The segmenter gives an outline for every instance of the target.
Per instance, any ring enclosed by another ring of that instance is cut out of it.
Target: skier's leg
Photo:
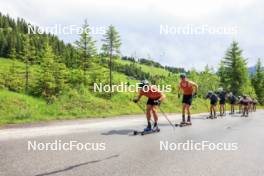
[[[186,105],[187,104],[183,103],[182,108],[182,122],[180,123],[185,123],[185,115]]]
[[[147,127],[143,130],[146,131],[151,130],[151,121],[150,123],[151,117],[151,105],[148,104],[147,106],[146,113],[147,123]]]
[[[159,130],[158,125],[158,117],[157,110],[157,106],[152,106],[152,110],[151,108],[153,114],[154,120],[153,132],[154,131],[155,131]]]
[[[191,112],[190,111],[191,105],[187,105],[187,111],[188,115],[187,124],[189,125],[193,124],[191,122]]]
[[[247,105],[246,110],[246,116],[248,117],[250,109],[250,105]]]
[[[209,118],[212,118],[213,116],[213,109],[214,111],[213,106],[212,104],[210,107],[210,114]]]
[[[152,106],[151,109],[154,119],[154,126],[156,126],[158,121],[157,107],[158,106]]]
[[[188,117],[187,121],[191,121],[191,117],[190,119],[191,115],[190,110],[190,105],[186,105],[187,113]]]
[[[216,118],[216,105],[213,106],[214,118]]]
[[[223,117],[225,112],[224,109],[224,104],[221,105],[222,111],[222,115]]]
[[[194,97],[190,96],[188,98],[187,105],[186,103],[187,107],[186,105],[188,117],[187,122],[190,126],[191,124],[191,110],[190,110],[192,103],[192,98]]]
[[[242,107],[242,116],[246,116],[245,115],[246,108],[244,104]]]

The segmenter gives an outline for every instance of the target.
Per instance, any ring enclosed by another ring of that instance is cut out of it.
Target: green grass
[[[97,97],[88,92],[84,92],[83,94],[78,93],[74,90],[66,95],[61,96],[54,104],[48,105],[43,99],[34,97],[5,90],[0,90],[0,124],[23,123],[41,121],[64,119],[90,118],[107,117],[120,115],[137,114],[142,114],[143,112],[136,104],[131,101],[134,95],[126,93],[118,93],[114,95],[111,100],[100,98]],[[168,112],[181,112],[181,104],[180,100],[171,95],[168,95],[166,100],[162,106],[162,110]],[[206,106],[199,106],[199,101],[194,101],[193,112],[197,113],[207,111]],[[146,98],[142,98],[141,105],[143,108],[146,101]]]
[[[88,88],[83,88],[79,90],[73,89],[68,89],[52,104],[48,105],[44,99],[30,96],[20,93],[12,92],[0,87],[0,125],[15,123],[27,123],[31,122],[64,119],[91,118],[106,117],[133,114],[142,114],[143,112],[132,100],[137,93],[114,93],[111,100],[106,98],[99,94],[91,92]],[[181,112],[181,99],[178,99],[174,93],[168,93],[164,102],[161,107],[163,111],[170,112]],[[14,63],[19,72],[23,72],[25,65],[18,61],[13,61],[8,59],[0,58],[0,76],[5,76],[9,68]],[[198,98],[193,101],[192,113],[208,112],[209,102]],[[95,64],[89,69],[88,75],[91,77],[95,74],[105,74],[108,78],[108,69]],[[163,75],[168,74],[168,71],[162,69],[149,67],[144,65],[143,64],[142,69],[147,72],[151,71],[153,73]],[[120,73],[114,72],[114,81],[117,83],[129,81],[126,75]],[[35,74],[39,66],[31,66],[31,79],[35,80]],[[143,98],[140,103],[143,108],[145,106],[146,98]],[[130,80],[130,84],[135,84],[138,80]],[[124,64],[128,64],[128,61],[118,61]],[[23,79],[22,75],[21,79]]]
[[[43,100],[35,98],[25,95],[8,91],[6,90],[0,90],[0,124],[14,123],[25,122],[29,122],[38,120],[42,117],[44,118],[43,114],[47,114],[48,111],[49,113],[49,109],[47,109],[46,102]]]

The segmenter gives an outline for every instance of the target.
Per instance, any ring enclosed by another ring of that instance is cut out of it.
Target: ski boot
[[[213,117],[214,116],[210,115],[206,118],[209,119],[213,119]]]
[[[191,121],[187,121],[186,124],[187,125],[192,125]]]
[[[151,126],[149,127],[148,125],[146,128],[145,127],[143,131],[145,132],[148,132],[152,130]]]
[[[153,132],[157,132],[161,130],[157,127],[159,126],[157,125],[155,126],[154,126],[152,130]]]

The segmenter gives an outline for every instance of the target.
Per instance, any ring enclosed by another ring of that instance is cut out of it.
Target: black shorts
[[[210,103],[211,105],[216,106],[217,105],[217,101],[213,100],[211,100]]]
[[[226,104],[226,100],[224,99],[223,99],[219,101],[220,105],[225,105]]]
[[[235,105],[236,103],[236,101],[230,101],[231,106],[232,105]]]
[[[190,105],[192,104],[192,100],[193,96],[191,95],[183,95],[182,103],[184,103]]]
[[[152,99],[148,98],[147,105],[149,105],[154,106],[158,104],[153,101],[160,99],[159,98],[155,99]]]
[[[247,106],[251,105],[249,104],[251,103],[244,101],[246,102],[242,102],[242,105]]]

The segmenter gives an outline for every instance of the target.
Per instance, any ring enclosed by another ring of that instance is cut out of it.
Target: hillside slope
[[[68,89],[52,104],[47,104],[45,100],[41,98],[25,95],[22,90],[20,93],[13,92],[8,90],[2,86],[0,90],[0,124],[15,123],[28,122],[57,119],[70,119],[77,118],[100,117],[104,117],[128,114],[144,113],[132,100],[136,93],[114,93],[112,99],[103,98],[99,93],[95,93],[90,90],[90,88],[82,87],[79,89]],[[0,77],[6,77],[9,69],[15,64],[17,71],[21,73],[19,78],[20,82],[23,86],[23,70],[25,67],[24,63],[18,61],[14,61],[9,59],[1,58],[0,61]],[[180,112],[181,108],[181,104],[180,99],[176,98],[175,94],[171,93],[166,94],[167,98],[161,108],[167,112]],[[194,101],[193,112],[202,112],[207,111],[207,106],[199,101],[205,101],[198,99]],[[95,64],[88,72],[89,75],[96,74],[94,73],[107,71],[106,68],[102,68],[98,65]],[[128,81],[128,77],[115,71],[114,75],[116,82],[124,82]],[[34,82],[34,76],[37,72],[38,66],[33,66],[31,73],[31,81]],[[146,98],[142,98],[141,105],[143,108],[146,101]],[[138,80],[129,80],[131,84],[138,82]]]

